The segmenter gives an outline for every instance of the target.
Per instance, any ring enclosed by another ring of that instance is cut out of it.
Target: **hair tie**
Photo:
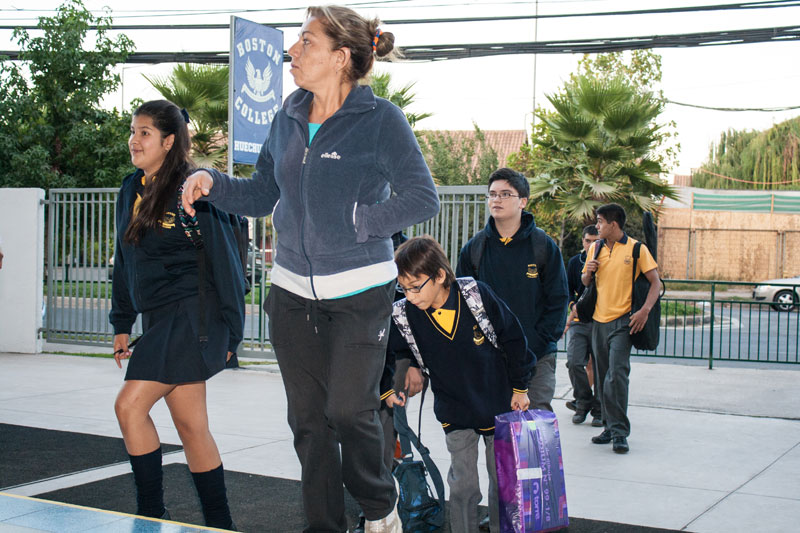
[[[190,121],[189,115],[186,109],[184,108],[183,107],[180,111],[186,123],[189,123]]]
[[[382,31],[379,27],[376,32],[374,38],[373,36],[372,45],[373,52],[376,52],[377,48],[377,46],[381,33],[382,35]]]

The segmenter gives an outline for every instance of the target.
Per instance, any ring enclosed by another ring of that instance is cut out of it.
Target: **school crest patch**
[[[474,326],[473,327],[473,340],[474,344],[479,346],[485,342],[485,337],[483,333],[477,325],[476,325]]]
[[[529,278],[538,278],[539,274],[538,272],[537,265],[535,264],[528,264],[527,267],[526,276]]]

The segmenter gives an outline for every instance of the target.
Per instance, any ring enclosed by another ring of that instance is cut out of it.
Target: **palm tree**
[[[230,69],[226,66],[182,64],[177,66],[169,76],[164,78],[145,78],[167,99],[188,111],[190,117],[192,134],[193,160],[200,167],[214,167],[224,170],[227,164],[228,98],[228,75]]]
[[[582,75],[566,85],[561,93],[547,97],[555,109],[555,113],[539,113],[545,134],[533,141],[542,148],[546,156],[541,164],[542,172],[531,181],[531,198],[545,204],[546,210],[575,221],[587,223],[593,219],[595,207],[612,201],[654,213],[661,197],[677,198],[677,191],[661,179],[662,165],[652,156],[660,138],[660,126],[655,122],[661,110],[661,102],[650,93],[638,91],[621,78],[601,79]]]
[[[406,111],[407,107],[412,104],[416,96],[412,91],[414,83],[410,83],[401,88],[396,90],[391,87],[391,75],[388,73],[383,73],[374,71],[369,78],[369,84],[375,95],[388,100],[403,110],[411,127],[414,128],[417,122],[432,116],[432,113],[415,113]]]

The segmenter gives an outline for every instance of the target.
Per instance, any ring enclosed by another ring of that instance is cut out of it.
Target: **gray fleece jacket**
[[[257,217],[272,214],[278,240],[272,282],[303,297],[318,299],[336,298],[391,281],[396,275],[391,238],[392,234],[437,215],[439,207],[438,195],[416,139],[402,111],[386,100],[374,96],[370,87],[360,85],[351,91],[340,109],[323,123],[309,145],[308,114],[313,94],[300,88],[289,96],[273,122],[269,136],[262,148],[252,179],[233,178],[209,168],[215,182],[208,199],[224,211]]]

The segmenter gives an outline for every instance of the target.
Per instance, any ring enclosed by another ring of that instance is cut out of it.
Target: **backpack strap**
[[[423,361],[408,320],[406,310],[407,300],[404,298],[394,303],[392,309],[392,317],[400,333],[408,345],[418,364],[423,374],[427,375],[428,373]]]
[[[632,265],[632,277],[631,300],[632,306],[634,301],[634,287],[636,279],[636,272],[638,260],[640,256],[640,251],[642,244],[641,242],[636,242],[633,249],[632,258],[633,258]]]
[[[534,255],[534,261],[539,272],[543,272],[549,259],[547,238],[547,234],[541,229],[535,226],[529,236],[530,242]],[[484,228],[474,235],[469,251],[471,264],[475,275],[478,276],[481,260],[487,245],[489,236]]]
[[[208,334],[206,320],[206,286],[205,282],[206,268],[206,257],[203,240],[196,214],[190,217],[183,208],[182,202],[183,184],[178,190],[178,196],[177,209],[181,225],[186,235],[195,247],[198,266],[198,296],[199,326],[198,339],[202,346],[206,345],[208,341]]]
[[[483,304],[479,288],[475,279],[468,277],[456,278],[461,293],[469,309],[481,330],[493,346],[499,349],[496,333]]]
[[[534,256],[534,261],[537,266],[537,270],[540,277],[544,272],[549,259],[549,254],[548,237],[545,231],[537,227],[536,226],[530,234],[530,241]]]
[[[420,438],[411,429],[408,424],[406,410],[404,406],[395,406],[393,409],[393,423],[400,440],[402,453],[404,462],[409,462],[413,460],[413,453],[410,446],[411,442],[419,452],[426,469],[432,480],[436,491],[439,502],[444,511],[445,505],[445,496],[443,479],[436,465],[430,456],[430,452],[422,443]],[[420,415],[422,411],[422,402],[420,408]]]
[[[251,282],[249,276],[247,275],[248,259],[249,235],[249,223],[248,219],[242,216],[234,214],[229,214],[231,220],[233,231],[236,241],[240,260],[242,268],[242,275],[245,281],[245,295],[251,291]]]
[[[488,235],[484,228],[473,236],[472,243],[469,249],[470,261],[473,269],[473,273],[477,276],[478,275],[480,263],[487,244]]]

